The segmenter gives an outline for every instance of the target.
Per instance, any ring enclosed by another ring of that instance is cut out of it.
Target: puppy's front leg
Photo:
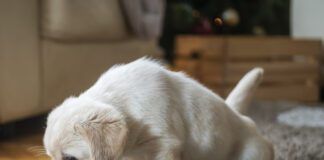
[[[157,155],[157,156],[156,160],[181,160],[181,144],[178,140],[174,139],[168,139],[166,140],[162,140],[162,144],[160,149]]]
[[[146,143],[136,147],[133,151],[128,153],[124,156],[122,160],[181,160],[181,149],[179,145],[175,145],[175,143],[166,143],[166,141],[159,139],[157,139],[152,141],[146,142]]]
[[[156,160],[181,160],[181,155],[179,151],[175,150],[170,150],[166,151],[163,151],[159,153],[158,154],[158,155]]]

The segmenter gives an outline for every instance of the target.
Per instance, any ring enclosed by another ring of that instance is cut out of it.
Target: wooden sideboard
[[[319,100],[319,55],[322,50],[321,42],[316,40],[292,39],[288,37],[265,37],[231,36],[222,37],[218,36],[204,36],[185,35],[176,37],[176,47],[175,51],[176,55],[174,61],[174,69],[186,72],[191,76],[199,81],[223,97],[226,97],[227,95],[239,80],[246,72],[255,67],[262,67],[265,71],[264,79],[256,95],[257,99],[268,100],[283,100],[305,102],[315,102]]]

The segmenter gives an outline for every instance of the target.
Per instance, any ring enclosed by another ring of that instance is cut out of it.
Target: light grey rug
[[[323,107],[319,106],[310,108],[299,104],[282,102],[275,102],[270,103],[264,102],[259,102],[254,104],[250,109],[248,114],[251,118],[255,120],[258,126],[261,133],[269,140],[274,144],[275,152],[275,160],[324,160],[324,129],[322,126],[322,115]]]
[[[280,123],[288,125],[294,127],[298,128],[303,127],[324,127],[324,108],[322,107],[318,107],[312,106],[314,107],[304,106],[299,106],[295,108],[281,113],[277,116],[277,121]]]

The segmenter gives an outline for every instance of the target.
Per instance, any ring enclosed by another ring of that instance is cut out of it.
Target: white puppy
[[[92,87],[77,97],[70,97],[50,113],[44,138],[44,143],[48,155],[55,160],[186,160],[273,160],[273,147],[259,134],[253,121],[249,118],[241,114],[248,104],[255,89],[262,77],[263,69],[254,69],[245,76],[225,101],[208,89],[182,73],[169,71],[154,61],[143,58],[131,63],[113,67],[103,74]]]

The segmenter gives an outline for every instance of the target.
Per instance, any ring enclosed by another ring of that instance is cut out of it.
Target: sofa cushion
[[[104,40],[118,40],[126,38],[128,34],[127,29],[119,2],[119,0],[50,0],[43,0],[42,3],[42,33],[45,38],[49,38],[58,40],[73,41],[81,41]]]
[[[42,94],[43,92],[43,97],[41,106],[50,109],[63,101],[67,97],[73,95],[77,95],[92,85],[101,74],[111,66],[120,63],[125,63],[144,56],[157,57],[161,56],[161,51],[158,47],[155,40],[141,40],[137,38],[130,38],[120,42],[113,43],[109,42],[97,43],[76,43],[72,45],[68,43],[64,43],[48,40],[44,40],[40,43],[44,44],[42,48],[43,76],[43,81],[44,79]]]
[[[127,21],[130,25],[131,28],[135,35],[142,38],[151,39],[156,39],[161,35],[163,24],[165,8],[165,0],[121,0],[122,8],[124,8]]]

